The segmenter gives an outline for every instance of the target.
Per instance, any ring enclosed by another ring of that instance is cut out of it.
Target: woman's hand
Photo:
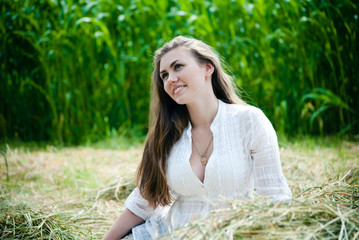
[[[126,239],[128,238],[121,238],[123,237],[134,227],[144,222],[144,220],[136,215],[126,208],[112,226],[105,236],[104,236],[102,240],[111,240]]]

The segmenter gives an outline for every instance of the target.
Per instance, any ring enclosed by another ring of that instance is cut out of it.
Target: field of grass
[[[165,42],[178,35],[190,36],[204,41],[214,47],[221,54],[236,82],[246,93],[242,97],[252,104],[260,106],[279,132],[294,136],[298,134],[348,134],[356,137],[359,131],[359,67],[359,5],[357,0],[300,0],[296,1],[260,0],[251,1],[245,0],[228,1],[214,0],[135,0],[92,0],[70,1],[40,0],[0,0],[0,121],[0,140],[19,139],[26,141],[50,141],[65,145],[78,144],[88,141],[96,141],[119,134],[125,129],[137,127],[145,134],[148,120],[150,84],[153,53]]]
[[[61,148],[50,146],[9,145],[4,146],[9,166],[9,181],[6,180],[5,160],[0,159],[0,239],[98,239],[104,234],[121,211],[126,198],[134,186],[134,174],[142,153],[142,142],[119,139],[112,139],[95,145]],[[272,205],[255,202],[249,203],[233,202],[232,208],[215,212],[207,220],[195,222],[174,233],[181,239],[240,239],[244,238],[271,239],[359,239],[359,143],[350,142],[333,138],[302,138],[294,141],[280,140],[280,147],[283,170],[293,194],[292,204],[288,206],[283,204]]]

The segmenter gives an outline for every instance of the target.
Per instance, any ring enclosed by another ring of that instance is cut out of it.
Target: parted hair
[[[232,104],[245,104],[236,93],[236,88],[231,77],[224,71],[220,57],[213,48],[201,41],[196,39],[179,36],[166,43],[159,49],[155,53],[153,63],[154,69],[152,73],[150,115],[149,128],[144,148],[142,159],[137,170],[136,182],[141,194],[149,203],[149,205],[155,208],[159,205],[164,206],[171,203],[171,195],[167,183],[166,175],[167,159],[172,147],[181,137],[183,132],[190,120],[189,113],[186,106],[178,104],[165,92],[163,81],[160,76],[160,63],[163,56],[170,51],[179,47],[190,52],[200,65],[209,63],[214,66],[214,70],[211,81],[214,93],[216,97],[224,102]]]

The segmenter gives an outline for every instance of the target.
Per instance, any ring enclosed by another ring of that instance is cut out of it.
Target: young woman
[[[272,125],[260,109],[246,104],[236,95],[231,77],[224,72],[219,57],[212,48],[199,40],[178,36],[155,52],[152,80],[151,114],[149,130],[142,159],[137,172],[137,186],[125,202],[125,209],[103,239],[119,239],[132,230],[132,234],[126,237],[137,239],[153,239],[164,235],[198,217],[205,217],[208,212],[219,207],[225,207],[227,203],[234,199],[252,200],[254,188],[258,196],[265,196],[274,202],[291,200],[291,193],[282,172],[276,135]]]

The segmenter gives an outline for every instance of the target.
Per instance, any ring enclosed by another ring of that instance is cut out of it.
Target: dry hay
[[[22,230],[15,237],[47,238],[50,231],[44,227],[45,223],[51,227],[54,236],[58,233],[58,239],[84,238],[82,233],[87,234],[86,238],[101,238],[124,208],[124,201],[134,187],[134,173],[141,155],[141,147],[127,150],[96,150],[89,148],[72,148],[58,149],[50,147],[44,151],[27,151],[16,149],[7,149],[10,169],[10,182],[1,181],[8,195],[1,200],[0,223],[9,229]],[[359,185],[359,144],[343,142],[337,146],[311,143],[305,147],[302,141],[286,145],[282,143],[281,154],[283,170],[293,194],[292,205],[263,203],[262,199],[258,199],[254,202],[232,202],[232,207],[228,209],[220,209],[212,212],[207,219],[197,220],[178,230],[169,237],[181,239],[316,239],[359,239],[358,191]],[[7,225],[12,218],[13,225]],[[29,223],[28,219],[36,220]]]
[[[72,220],[68,214],[60,213],[56,208],[56,207],[44,209],[37,209],[30,207],[24,203],[14,203],[13,199],[2,190],[0,197],[0,239],[76,239],[92,239],[92,234]]]
[[[293,197],[291,204],[279,203],[272,204],[268,203],[263,203],[263,199],[258,199],[254,202],[242,202],[236,201],[231,203],[231,208],[216,210],[212,212],[208,218],[196,220],[185,227],[176,231],[171,237],[178,239],[246,239],[250,238],[257,239],[359,239],[359,181],[352,182],[352,176],[358,176],[359,172],[349,171],[346,175],[337,181],[317,187],[308,188],[300,194]]]

